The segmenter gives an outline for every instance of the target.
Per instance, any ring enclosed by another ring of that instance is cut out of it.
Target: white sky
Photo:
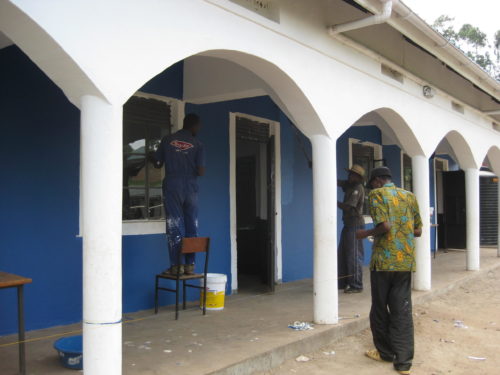
[[[463,24],[468,23],[478,27],[487,34],[489,42],[492,43],[495,32],[500,29],[500,0],[408,0],[401,1],[409,7],[429,24],[433,23],[435,19],[444,14],[455,18],[455,24],[457,29]]]

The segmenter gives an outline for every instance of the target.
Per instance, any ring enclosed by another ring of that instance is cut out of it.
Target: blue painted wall
[[[383,145],[383,157],[385,160],[387,165],[390,169],[393,175],[393,181],[397,186],[402,187],[401,164],[401,150],[398,146],[394,145]]]
[[[16,46],[0,50],[2,134],[0,146],[4,176],[0,189],[2,208],[0,216],[2,235],[0,242],[0,270],[33,277],[34,283],[26,287],[26,323],[29,330],[81,321],[82,297],[82,242],[77,236],[79,231],[79,110],[69,103],[62,92]],[[302,135],[295,136],[295,127],[268,97],[255,98],[203,105],[187,105],[186,111],[197,112],[202,116],[205,126],[200,136],[207,148],[207,176],[200,180],[200,234],[212,236],[212,257],[209,271],[230,274],[229,217],[229,142],[228,135],[229,113],[235,111],[254,115],[281,122],[282,153],[283,235],[283,280],[288,281],[312,277],[312,175],[298,143],[299,137],[310,154],[310,142]],[[125,313],[153,307],[153,275],[168,266],[165,235],[123,236],[123,308]],[[142,87],[141,91],[182,99],[182,63],[173,66]],[[16,332],[16,300],[14,290],[1,290],[0,295],[0,335]],[[163,294],[161,303],[173,303],[173,295]],[[198,295],[194,290],[189,297],[195,299]]]
[[[312,277],[312,174],[300,149],[295,133],[296,129],[269,97],[257,97],[202,105],[186,104],[186,113],[193,112],[199,114],[202,119],[204,126],[200,134],[200,139],[206,145],[207,161],[207,177],[200,178],[200,217],[200,233],[213,236],[213,254],[210,264],[211,271],[229,274],[231,261],[230,255],[229,180],[229,112],[238,112],[281,122],[282,157],[283,243],[283,281],[289,281]],[[310,142],[300,133],[301,139],[310,153]],[[215,200],[213,196],[214,192],[221,192]]]
[[[183,99],[183,88],[184,62],[180,61],[162,72],[153,78],[140,88],[139,91],[174,98],[179,99]]]
[[[2,208],[0,216],[2,235],[0,242],[0,270],[33,277],[34,283],[26,288],[26,321],[28,330],[81,321],[81,260],[82,256],[81,239],[77,237],[79,230],[79,110],[69,103],[61,91],[15,46],[0,50],[0,75],[2,86],[0,106],[3,133],[0,142],[0,151],[4,175],[0,189]],[[186,112],[199,113],[205,124],[200,136],[207,148],[207,175],[200,180],[200,234],[212,237],[212,256],[209,271],[230,274],[229,201],[229,112],[241,112],[281,122],[283,277],[284,282],[312,277],[313,245],[312,190],[312,175],[304,153],[311,156],[311,144],[293,125],[268,96],[253,98],[201,105],[186,104]],[[153,275],[168,266],[165,235],[123,236],[123,303],[124,313],[151,308],[153,303]],[[181,62],[160,74],[141,88],[141,91],[182,99],[182,83],[183,67]],[[347,177],[343,168],[348,167],[348,138],[352,137],[381,144],[381,133],[377,127],[352,127],[338,141],[337,169],[340,178]],[[15,332],[16,328],[15,292],[3,289],[0,293],[0,335]],[[389,165],[399,164],[398,150],[391,145],[383,148]],[[161,304],[173,303],[173,295],[163,294]],[[371,244],[365,242],[365,261],[369,261]],[[191,291],[190,300],[197,297],[196,291]],[[392,167],[397,174],[401,168]]]
[[[0,150],[2,162],[2,182],[0,186],[1,209],[0,214],[0,270],[33,278],[33,284],[25,287],[25,302],[27,329],[33,329],[75,322],[81,320],[81,282],[82,264],[81,241],[77,236],[79,229],[79,110],[69,103],[60,89],[56,86],[14,45],[0,50],[0,106],[2,135],[0,139]],[[0,290],[0,335],[15,332],[17,325],[16,295],[14,289]]]
[[[282,177],[282,237],[283,259],[283,281],[287,282],[312,277],[313,267],[313,234],[312,171],[308,164],[308,158],[312,160],[312,150],[310,140],[299,132],[286,116],[280,112],[281,133],[281,149],[282,159],[281,163]]]
[[[156,234],[154,235],[144,235],[124,236],[122,244],[123,294],[123,311],[127,313],[152,308],[154,299],[154,275],[166,269],[169,263],[167,251],[166,235]],[[178,99],[183,99],[183,62],[178,62],[146,83],[139,91]],[[160,293],[160,304],[171,304],[176,302],[170,293]]]

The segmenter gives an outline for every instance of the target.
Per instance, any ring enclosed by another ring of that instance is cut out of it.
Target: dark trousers
[[[384,360],[393,362],[396,370],[409,370],[411,366],[414,353],[414,332],[412,316],[411,287],[411,272],[371,271],[371,284],[372,304],[370,314],[370,325],[375,346]]]
[[[197,199],[198,193],[184,189],[164,189],[164,202],[166,217],[166,229],[169,251],[170,263],[172,266],[178,264],[178,257],[181,250],[182,240],[183,237],[198,237],[198,214]],[[184,256],[184,264],[194,264],[195,260],[195,254],[191,253]]]
[[[348,285],[352,288],[361,289],[363,288],[362,275],[363,270],[362,267],[364,259],[364,252],[363,241],[356,239],[356,230],[365,228],[363,224],[358,226],[344,226],[342,230],[338,250],[338,287],[341,289],[345,289]]]

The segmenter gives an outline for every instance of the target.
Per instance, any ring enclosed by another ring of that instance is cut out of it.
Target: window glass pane
[[[163,172],[163,168],[155,168],[153,164],[150,162],[148,162],[148,186],[151,188],[162,188]]]
[[[409,191],[413,191],[412,174],[412,163],[411,156],[410,158],[407,154],[403,154],[403,187],[404,189]]]
[[[161,187],[159,188],[149,188],[149,219],[160,219],[164,217],[164,210],[162,196],[162,191]]]
[[[354,143],[356,144],[352,144],[352,156],[353,164],[357,164],[361,166],[365,169],[365,176],[369,176],[375,164],[374,159],[374,147],[364,145],[359,143]],[[368,195],[370,191],[370,187],[366,183],[365,194],[365,203],[363,209],[363,215],[369,215],[368,200]]]
[[[146,178],[146,173],[145,162],[146,160],[145,155],[129,154],[124,154],[123,172],[124,188],[138,187],[145,188]]]
[[[124,188],[123,191],[123,220],[139,220],[147,218],[147,214],[145,204],[145,189],[132,188],[128,189]]]
[[[146,144],[146,128],[143,126],[138,126],[135,124],[124,120],[123,136],[124,140],[123,153],[135,153],[143,154],[147,151],[145,150]]]
[[[149,128],[148,126],[148,152],[153,152],[157,150],[161,141],[162,137],[167,134],[167,128],[163,128],[150,126]]]
[[[163,170],[154,168],[153,164],[147,161],[157,149],[163,136],[169,134],[171,129],[171,105],[165,101],[137,96],[132,96],[123,106],[123,190],[123,220],[158,219],[164,218],[164,212],[162,202],[162,188]]]

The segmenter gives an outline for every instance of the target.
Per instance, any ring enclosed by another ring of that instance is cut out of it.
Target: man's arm
[[[388,211],[383,199],[382,195],[374,191],[372,191],[369,196],[369,211],[375,225],[375,228],[366,230],[362,229],[356,231],[356,239],[363,239],[370,236],[377,236],[385,234],[391,230],[392,224],[390,223]]]
[[[362,191],[359,187],[356,187],[351,193],[349,196],[347,196],[344,202],[338,202],[337,204],[339,208],[345,211],[347,211],[352,209],[356,209],[360,200],[364,199]]]
[[[382,235],[389,232],[391,228],[391,223],[389,222],[383,222],[378,224],[375,228],[366,230],[367,229],[361,229],[356,231],[356,238],[358,239],[362,239],[366,238],[370,236],[375,236]]]
[[[160,143],[157,150],[156,151],[152,151],[148,153],[148,158],[152,163],[154,167],[158,169],[162,167],[164,163],[163,156],[163,150],[164,146],[165,138],[163,138]]]
[[[352,208],[353,207],[348,204],[338,201],[337,204],[338,208],[340,208],[342,210],[346,211]]]
[[[421,237],[422,233],[422,229],[423,225],[421,216],[420,215],[419,207],[418,202],[414,196],[414,203],[413,207],[414,213],[414,236],[417,237]]]

